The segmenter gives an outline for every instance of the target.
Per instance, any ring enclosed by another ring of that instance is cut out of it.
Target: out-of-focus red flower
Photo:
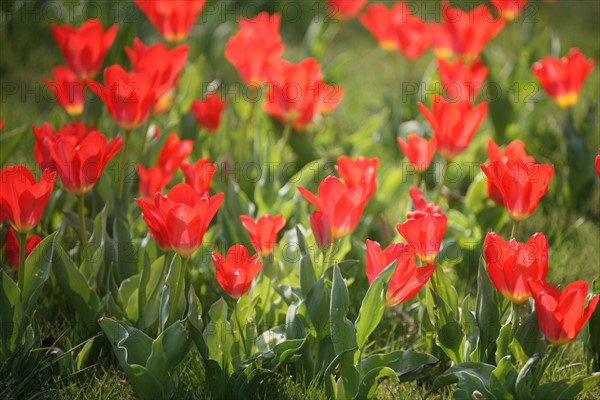
[[[438,71],[446,97],[454,101],[464,99],[468,100],[472,102],[474,101],[483,85],[487,75],[488,70],[480,60],[476,60],[470,65],[465,65],[462,61],[458,60],[453,63],[443,59],[437,59]]]
[[[192,187],[197,193],[201,195],[209,192],[212,179],[216,171],[216,165],[210,162],[208,158],[197,160],[196,164],[192,165],[188,163],[182,163],[181,168],[185,177],[186,183]]]
[[[265,12],[261,12],[256,17],[249,19],[241,18],[239,22],[240,28],[237,34],[229,39],[225,49],[225,57],[236,69],[242,80],[248,85],[259,86],[265,83],[269,77],[268,73],[271,65],[280,59],[285,49],[279,31],[281,16],[277,14],[271,15]]]
[[[333,241],[332,238],[332,229],[327,215],[319,211],[315,211],[311,214],[310,221],[311,229],[316,240],[317,244],[322,251],[324,251],[330,247]]]
[[[320,67],[314,58],[307,58],[296,65],[284,60],[272,66],[271,75],[267,100],[263,105],[265,111],[285,124],[292,124],[293,129],[302,129],[312,122],[315,117],[323,111],[330,112],[334,110],[342,99],[343,92],[324,83]],[[330,98],[325,98],[322,93],[331,93]]]
[[[441,206],[436,205],[433,203],[428,203],[422,193],[419,189],[415,187],[411,187],[409,190],[409,194],[413,205],[413,211],[407,213],[407,218],[418,218],[424,214],[441,214]]]
[[[157,43],[151,46],[147,46],[135,37],[132,49],[126,46],[125,50],[131,62],[132,71],[147,73],[154,80],[154,85],[161,88],[161,92],[157,92],[158,100],[155,105],[154,112],[159,114],[171,108],[174,95],[174,89],[180,72],[185,65],[188,52],[188,45],[182,45],[169,50],[163,43]]]
[[[579,49],[572,48],[565,57],[558,59],[547,55],[544,59],[533,64],[532,71],[535,76],[540,82],[543,88],[549,96],[553,98],[558,105],[563,108],[567,108],[575,105],[578,101],[580,89],[587,75],[593,70],[594,62],[592,59],[587,60]]]
[[[490,161],[487,165],[482,164],[481,167],[488,180],[500,194],[502,198],[502,203],[512,218],[516,221],[521,221],[527,219],[535,210],[541,198],[547,193],[549,185],[553,175],[554,165],[542,164],[528,163],[520,159],[513,159],[508,165],[500,160]]]
[[[409,161],[412,167],[416,172],[421,173],[428,169],[435,153],[437,149],[436,139],[433,136],[429,141],[425,138],[421,137],[416,134],[409,134],[406,142],[401,138],[397,138],[398,144],[402,151]]]
[[[9,262],[12,266],[16,272],[19,268],[19,264],[20,248],[18,240],[12,228],[9,228],[7,233],[5,249],[6,254]],[[25,257],[26,259],[29,255],[41,241],[43,239],[38,235],[30,235],[26,240],[26,246]]]
[[[86,83],[94,93],[100,97],[104,102],[109,112],[117,124],[125,131],[132,131],[146,121],[154,105],[161,93],[165,93],[165,87],[156,86],[153,76],[145,72],[126,72],[120,65],[113,65],[105,69],[104,74],[104,86],[94,81],[86,80]]]
[[[244,246],[238,244],[231,247],[228,251],[225,257],[216,252],[212,252],[212,261],[216,268],[216,279],[221,286],[232,298],[237,299],[247,292],[254,278],[262,268],[262,264],[258,259],[258,254],[250,257],[248,251]]]
[[[179,140],[177,133],[171,133],[160,152],[156,165],[147,169],[138,164],[138,174],[140,178],[139,187],[140,195],[145,198],[153,198],[156,192],[160,192],[167,186],[182,163],[191,153],[193,146],[193,140]]]
[[[219,128],[220,122],[221,114],[226,105],[226,101],[221,99],[217,93],[211,93],[203,100],[195,100],[192,104],[190,111],[194,116],[199,127],[205,129],[209,132],[214,132]]]
[[[505,164],[510,166],[512,164],[512,160],[519,159],[523,161],[527,164],[532,164],[536,162],[533,157],[526,154],[525,145],[521,140],[515,140],[508,144],[503,151],[500,148],[491,138],[488,142],[488,159],[491,161],[498,160]],[[497,204],[503,206],[503,201],[502,195],[500,192],[490,179],[486,182],[488,196]]]
[[[275,216],[265,215],[258,218],[257,221],[250,217],[245,215],[240,216],[241,224],[248,230],[251,243],[257,252],[263,257],[265,257],[271,253],[277,241],[277,236],[280,230],[285,226],[286,222],[283,218],[282,214]]]
[[[434,95],[432,101],[432,112],[422,103],[418,104],[419,109],[424,117],[428,120],[435,135],[437,147],[440,154],[444,159],[449,160],[460,154],[467,148],[473,137],[477,129],[485,117],[489,105],[485,102],[473,107],[468,100],[463,100],[453,103],[445,99],[439,95]]]
[[[429,46],[431,41],[430,30],[426,24],[418,17],[412,15],[409,6],[402,2],[397,2],[391,9],[387,9],[384,5],[379,3],[374,4],[367,8],[366,12],[360,15],[359,19],[362,23],[373,35],[383,49],[387,51],[400,51],[407,59],[414,59],[420,56]]]
[[[531,298],[531,292],[527,282],[531,279],[535,281],[545,281],[548,270],[548,245],[544,233],[536,233],[525,243],[517,242],[514,238],[507,242],[495,233],[491,232],[486,235],[484,243],[484,254],[487,265],[488,273],[493,284],[502,295],[514,303],[520,304]]]
[[[525,6],[528,0],[490,0],[493,7],[502,18],[508,21],[514,20],[518,17]]]
[[[223,199],[223,193],[210,197],[206,194],[202,195],[197,194],[192,187],[186,184],[176,184],[166,196],[158,192],[154,195],[154,201],[140,198],[135,199],[142,211],[142,216],[146,223],[150,234],[155,240],[158,246],[165,251],[173,250],[182,257],[187,258],[196,251],[202,243],[204,235],[212,219],[216,213]]]
[[[335,17],[341,20],[344,20],[352,18],[356,16],[367,2],[369,0],[327,0],[328,9]]]
[[[51,139],[55,133],[51,125],[47,121],[39,127],[32,125],[32,129],[34,134],[35,139],[33,153],[34,151],[34,157],[41,170],[49,168],[53,170],[55,169],[51,153],[51,147],[45,143],[46,139]],[[84,137],[87,133],[86,125],[80,122],[64,125],[62,129],[75,131],[72,134],[78,133],[78,137]]]
[[[376,180],[379,161],[377,157],[371,159],[361,156],[358,157],[354,160],[347,156],[340,156],[337,161],[338,163],[335,167],[336,172],[339,174],[343,181],[348,187],[352,187],[361,185],[365,185],[366,191],[366,198],[368,202],[371,199],[375,193],[377,186]]]
[[[44,78],[44,82],[55,95],[58,104],[71,116],[76,117],[82,114],[84,109],[84,89],[83,84],[71,70],[66,67],[60,66],[53,68],[52,72],[55,81],[52,81],[47,78]]]
[[[600,150],[599,148],[598,154],[595,159],[595,165],[597,174],[600,179]]]
[[[0,120],[0,129],[2,129],[4,125],[5,121],[4,120]]]
[[[414,251],[415,255],[428,264],[432,263],[440,250],[447,223],[447,217],[442,214],[431,214],[424,212],[413,212],[410,216],[404,223],[397,225],[397,229],[400,234],[408,243]]]
[[[153,25],[158,32],[163,36],[165,40],[171,43],[176,43],[185,39],[188,35],[195,22],[198,15],[203,9],[206,0],[133,0],[139,9],[143,12]]]
[[[469,11],[464,11],[457,8],[452,8],[447,0],[442,0],[442,16],[443,22],[440,24],[432,24],[434,53],[437,58],[449,59],[454,58],[460,58],[465,61],[469,62],[477,58],[487,43],[501,31],[505,24],[505,20],[501,18],[494,19],[488,7],[481,5],[476,7]]]
[[[52,24],[51,28],[55,39],[61,50],[65,61],[71,71],[81,80],[94,78],[100,70],[106,53],[114,41],[117,31],[117,26],[115,25],[104,31],[100,21],[95,19],[89,19],[79,29],[66,25],[60,27]]]
[[[70,194],[78,196],[86,193],[95,185],[106,165],[121,148],[122,139],[118,137],[107,143],[107,138],[94,128],[87,130],[83,124],[77,122],[65,126],[49,138],[44,140],[43,146],[49,147],[53,165],[61,178],[64,187]]]
[[[563,345],[573,340],[578,334],[589,319],[596,308],[600,299],[600,295],[597,295],[590,300],[587,307],[585,307],[585,301],[588,291],[588,284],[584,281],[577,281],[569,284],[562,293],[555,287],[546,282],[540,281],[529,281],[530,290],[535,301],[535,311],[537,315],[540,329],[546,338],[553,344],[558,346]]]
[[[355,186],[350,188],[343,183],[338,178],[331,176],[327,176],[320,184],[318,190],[318,197],[309,191],[302,187],[298,186],[298,189],[304,198],[314,205],[318,210],[324,214],[327,218],[331,227],[331,235],[333,239],[339,239],[351,232],[358,224],[366,203],[366,189],[364,185]]]
[[[366,244],[366,273],[369,283],[372,284],[379,274],[393,262],[396,261],[396,267],[388,286],[386,296],[386,307],[392,307],[410,299],[414,297],[427,282],[435,269],[435,265],[430,265],[417,268],[415,261],[414,254],[408,243],[395,243],[382,250],[379,243],[367,239]]]
[[[44,170],[42,177],[38,183],[32,173],[23,165],[9,166],[0,170],[0,221],[8,219],[13,229],[21,233],[27,233],[40,221],[44,209],[49,199],[56,180],[56,172],[48,170]]]

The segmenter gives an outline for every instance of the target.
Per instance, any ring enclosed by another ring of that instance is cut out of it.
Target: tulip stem
[[[328,248],[323,252],[323,260],[322,264],[321,271],[319,271],[319,276],[318,274],[317,279],[319,279],[322,274],[326,269],[328,265],[331,261],[333,258],[333,256],[337,247],[338,241],[339,239],[335,238],[332,242]]]
[[[152,299],[156,296],[158,290],[161,285],[161,282],[163,282],[163,278],[168,263],[169,253],[167,250],[163,255],[164,259],[160,275],[156,285],[153,289],[153,290],[149,297],[145,298],[148,302],[153,300]]]
[[[517,228],[518,222],[513,220],[512,228],[510,238],[513,239],[515,238],[516,226]]]
[[[144,129],[142,133],[142,142],[140,148],[138,160],[138,163],[142,163],[141,162],[143,158],[144,152],[146,145],[148,133],[148,131],[150,127],[153,114],[151,113],[148,117],[147,121],[144,127]]]
[[[24,280],[24,275],[26,255],[26,245],[27,233],[17,232],[17,236],[19,245],[19,259],[18,282],[18,286],[21,291],[23,290]]]
[[[127,154],[131,131],[127,130],[124,134],[123,146],[121,150],[120,161],[119,159],[118,189],[117,193],[120,200],[122,200],[123,194],[125,176],[124,178],[125,169],[125,165],[127,160]]]
[[[285,126],[282,134],[282,138],[280,140],[278,147],[278,154],[282,154],[282,152],[285,148],[289,141],[291,134],[291,123],[287,122]]]
[[[241,134],[241,139],[238,145],[238,156],[240,164],[244,162],[244,151],[246,147],[247,138],[249,126],[253,117],[258,101],[257,97],[256,99],[257,89],[253,86],[249,87],[250,92],[250,109],[248,114],[243,123]]]
[[[80,227],[81,252],[82,259],[88,258],[88,243],[87,232],[84,213],[84,195],[77,196],[78,200],[78,208]]]

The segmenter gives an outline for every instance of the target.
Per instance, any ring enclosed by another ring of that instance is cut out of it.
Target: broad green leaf
[[[0,330],[0,361],[4,362],[10,358],[17,348],[17,344],[20,339],[20,331],[25,318],[20,300],[20,293],[17,284],[2,270],[0,277],[1,286],[0,295],[0,319],[2,326]]]
[[[379,386],[384,380],[391,379],[395,383],[399,383],[399,380],[394,370],[388,367],[382,367],[373,369],[364,375],[359,385],[358,392],[354,398],[359,399],[370,399],[374,397]]]
[[[533,392],[535,392],[535,387],[532,387],[535,380],[535,372],[537,365],[541,362],[541,357],[538,355],[534,355],[529,359],[520,371],[517,377],[515,385],[516,393],[517,398],[521,400],[526,400],[533,399]]]
[[[500,330],[500,332],[496,341],[496,346],[495,359],[497,365],[503,357],[509,355],[509,346],[511,338],[512,332],[512,324],[505,324]]]
[[[185,276],[185,269],[181,258],[178,256],[173,258],[166,280],[161,299],[159,319],[161,329],[165,329],[176,321],[184,319],[184,315],[186,307]]]
[[[450,306],[434,291],[430,288],[433,301],[436,307],[435,316],[437,337],[435,342],[443,349],[446,354],[455,364],[459,364],[462,360],[462,351],[465,341],[465,336],[460,323],[456,318]]]
[[[188,354],[191,344],[188,332],[179,320],[161,333],[152,343],[152,351],[146,363],[146,368],[154,374],[157,378],[163,382],[174,372],[179,364],[185,357]]]
[[[371,355],[360,362],[360,370],[364,375],[374,369],[386,367],[392,368],[403,383],[416,378],[424,368],[431,368],[437,366],[439,362],[438,359],[428,354],[415,352],[411,350],[406,350],[402,351],[398,350],[390,353]]]
[[[518,374],[518,372],[513,365],[511,360],[511,356],[507,355],[499,361],[497,366],[492,373],[490,377],[490,390],[499,398],[507,400],[511,400],[515,399],[515,385]]]
[[[497,399],[488,389],[490,385],[490,378],[495,366],[479,362],[465,362],[452,367],[436,378],[433,383],[429,393],[433,393],[441,388],[449,385],[458,383],[458,387],[455,391],[455,395],[458,398],[470,399],[473,392],[476,390],[483,394],[486,399]],[[464,394],[468,394],[466,398]]]
[[[21,293],[21,302],[25,315],[29,313],[41,291],[43,284],[49,277],[51,272],[51,268],[55,245],[56,245],[57,232],[55,232],[42,240],[29,255],[26,260],[25,265],[23,284],[23,289]]]
[[[496,343],[500,330],[500,317],[496,291],[489,278],[486,270],[483,264],[483,259],[480,259],[478,273],[478,286],[476,302],[476,317],[480,335],[479,346],[479,360],[490,363],[494,361],[496,347]]]
[[[300,286],[303,296],[306,297],[313,286],[316,282],[316,278],[315,271],[313,265],[310,251],[307,246],[304,236],[299,227],[300,226],[296,226],[296,234],[301,254],[300,263]]]

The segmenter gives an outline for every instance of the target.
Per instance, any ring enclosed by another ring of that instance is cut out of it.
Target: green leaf
[[[512,333],[512,324],[505,324],[500,330],[499,336],[496,340],[496,346],[495,359],[497,365],[502,358],[509,354],[509,344],[511,339]]]
[[[490,390],[499,398],[510,400],[515,399],[515,385],[518,374],[511,361],[511,356],[506,356],[499,361],[497,366],[492,373],[490,379]]]
[[[361,373],[365,374],[377,368],[388,367],[393,369],[402,382],[406,382],[415,378],[419,375],[424,368],[431,368],[436,366],[440,363],[438,359],[428,354],[415,352],[410,350],[401,351],[400,350],[389,353],[372,355],[361,361],[360,366]]]
[[[532,357],[536,353],[542,356],[546,353],[547,343],[539,328],[537,315],[533,313],[527,316],[516,332],[516,337],[528,357]]]
[[[379,386],[384,380],[391,379],[395,383],[399,383],[399,380],[394,370],[388,367],[381,367],[372,370],[365,374],[360,382],[357,395],[354,397],[357,399],[370,399],[374,397]]]
[[[458,389],[454,391],[456,398],[460,398],[471,399],[472,393],[476,390],[480,392],[487,399],[497,399],[489,390],[490,384],[490,378],[495,367],[491,365],[479,362],[465,362],[457,365],[449,369],[435,379],[429,393],[433,393],[441,388],[449,385],[458,383]]]
[[[185,269],[181,258],[178,256],[173,258],[166,280],[161,299],[159,319],[161,329],[165,329],[176,321],[184,319],[184,315],[186,307],[185,276]]]
[[[139,282],[138,295],[138,300],[140,308],[140,319],[138,325],[140,329],[144,329],[153,325],[157,321],[159,314],[159,301],[161,293],[160,287],[163,287],[166,276],[165,274],[167,258],[167,254],[165,254],[155,260],[151,265],[145,263],[141,274],[141,278]]]
[[[39,243],[27,258],[25,264],[23,287],[21,294],[21,302],[25,315],[29,313],[41,291],[43,285],[50,275],[54,250],[56,244],[57,232],[54,232]]]
[[[500,332],[500,315],[496,291],[489,278],[486,270],[483,264],[483,259],[480,258],[477,283],[478,281],[478,286],[476,302],[476,318],[480,333],[479,348],[479,360],[489,363],[493,362],[495,358],[496,345],[496,341]]]
[[[307,246],[304,236],[300,230],[299,226],[296,226],[296,234],[301,254],[300,263],[300,285],[301,291],[304,297],[308,296],[309,291],[313,286],[316,282],[316,274],[313,265],[310,251]]]
[[[465,341],[465,336],[461,326],[450,306],[434,291],[430,288],[431,293],[436,309],[435,313],[436,331],[437,333],[436,342],[443,350],[446,354],[455,364],[459,364],[462,360],[462,351]]]
[[[18,343],[20,343],[20,331],[25,318],[20,300],[20,293],[17,284],[2,270],[0,277],[0,285],[2,290],[0,290],[0,319],[1,323],[0,336],[0,361],[4,362],[9,359],[18,347]]]
[[[541,360],[541,357],[538,355],[534,355],[529,359],[520,371],[517,377],[515,386],[517,399],[528,400],[533,398],[532,391],[536,390],[532,386],[535,380],[535,369],[537,365]]]
[[[152,344],[152,351],[146,363],[146,368],[150,371],[160,380],[164,383],[176,369],[179,364],[185,357],[188,353],[191,346],[191,342],[189,337],[189,333],[181,322],[177,321],[162,332]]]

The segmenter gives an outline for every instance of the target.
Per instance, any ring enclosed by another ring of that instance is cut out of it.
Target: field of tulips
[[[170,399],[301,399],[600,399],[600,73],[600,3],[595,1],[489,0],[460,1],[284,0],[149,0],[92,1],[41,0],[0,2],[0,399]]]

